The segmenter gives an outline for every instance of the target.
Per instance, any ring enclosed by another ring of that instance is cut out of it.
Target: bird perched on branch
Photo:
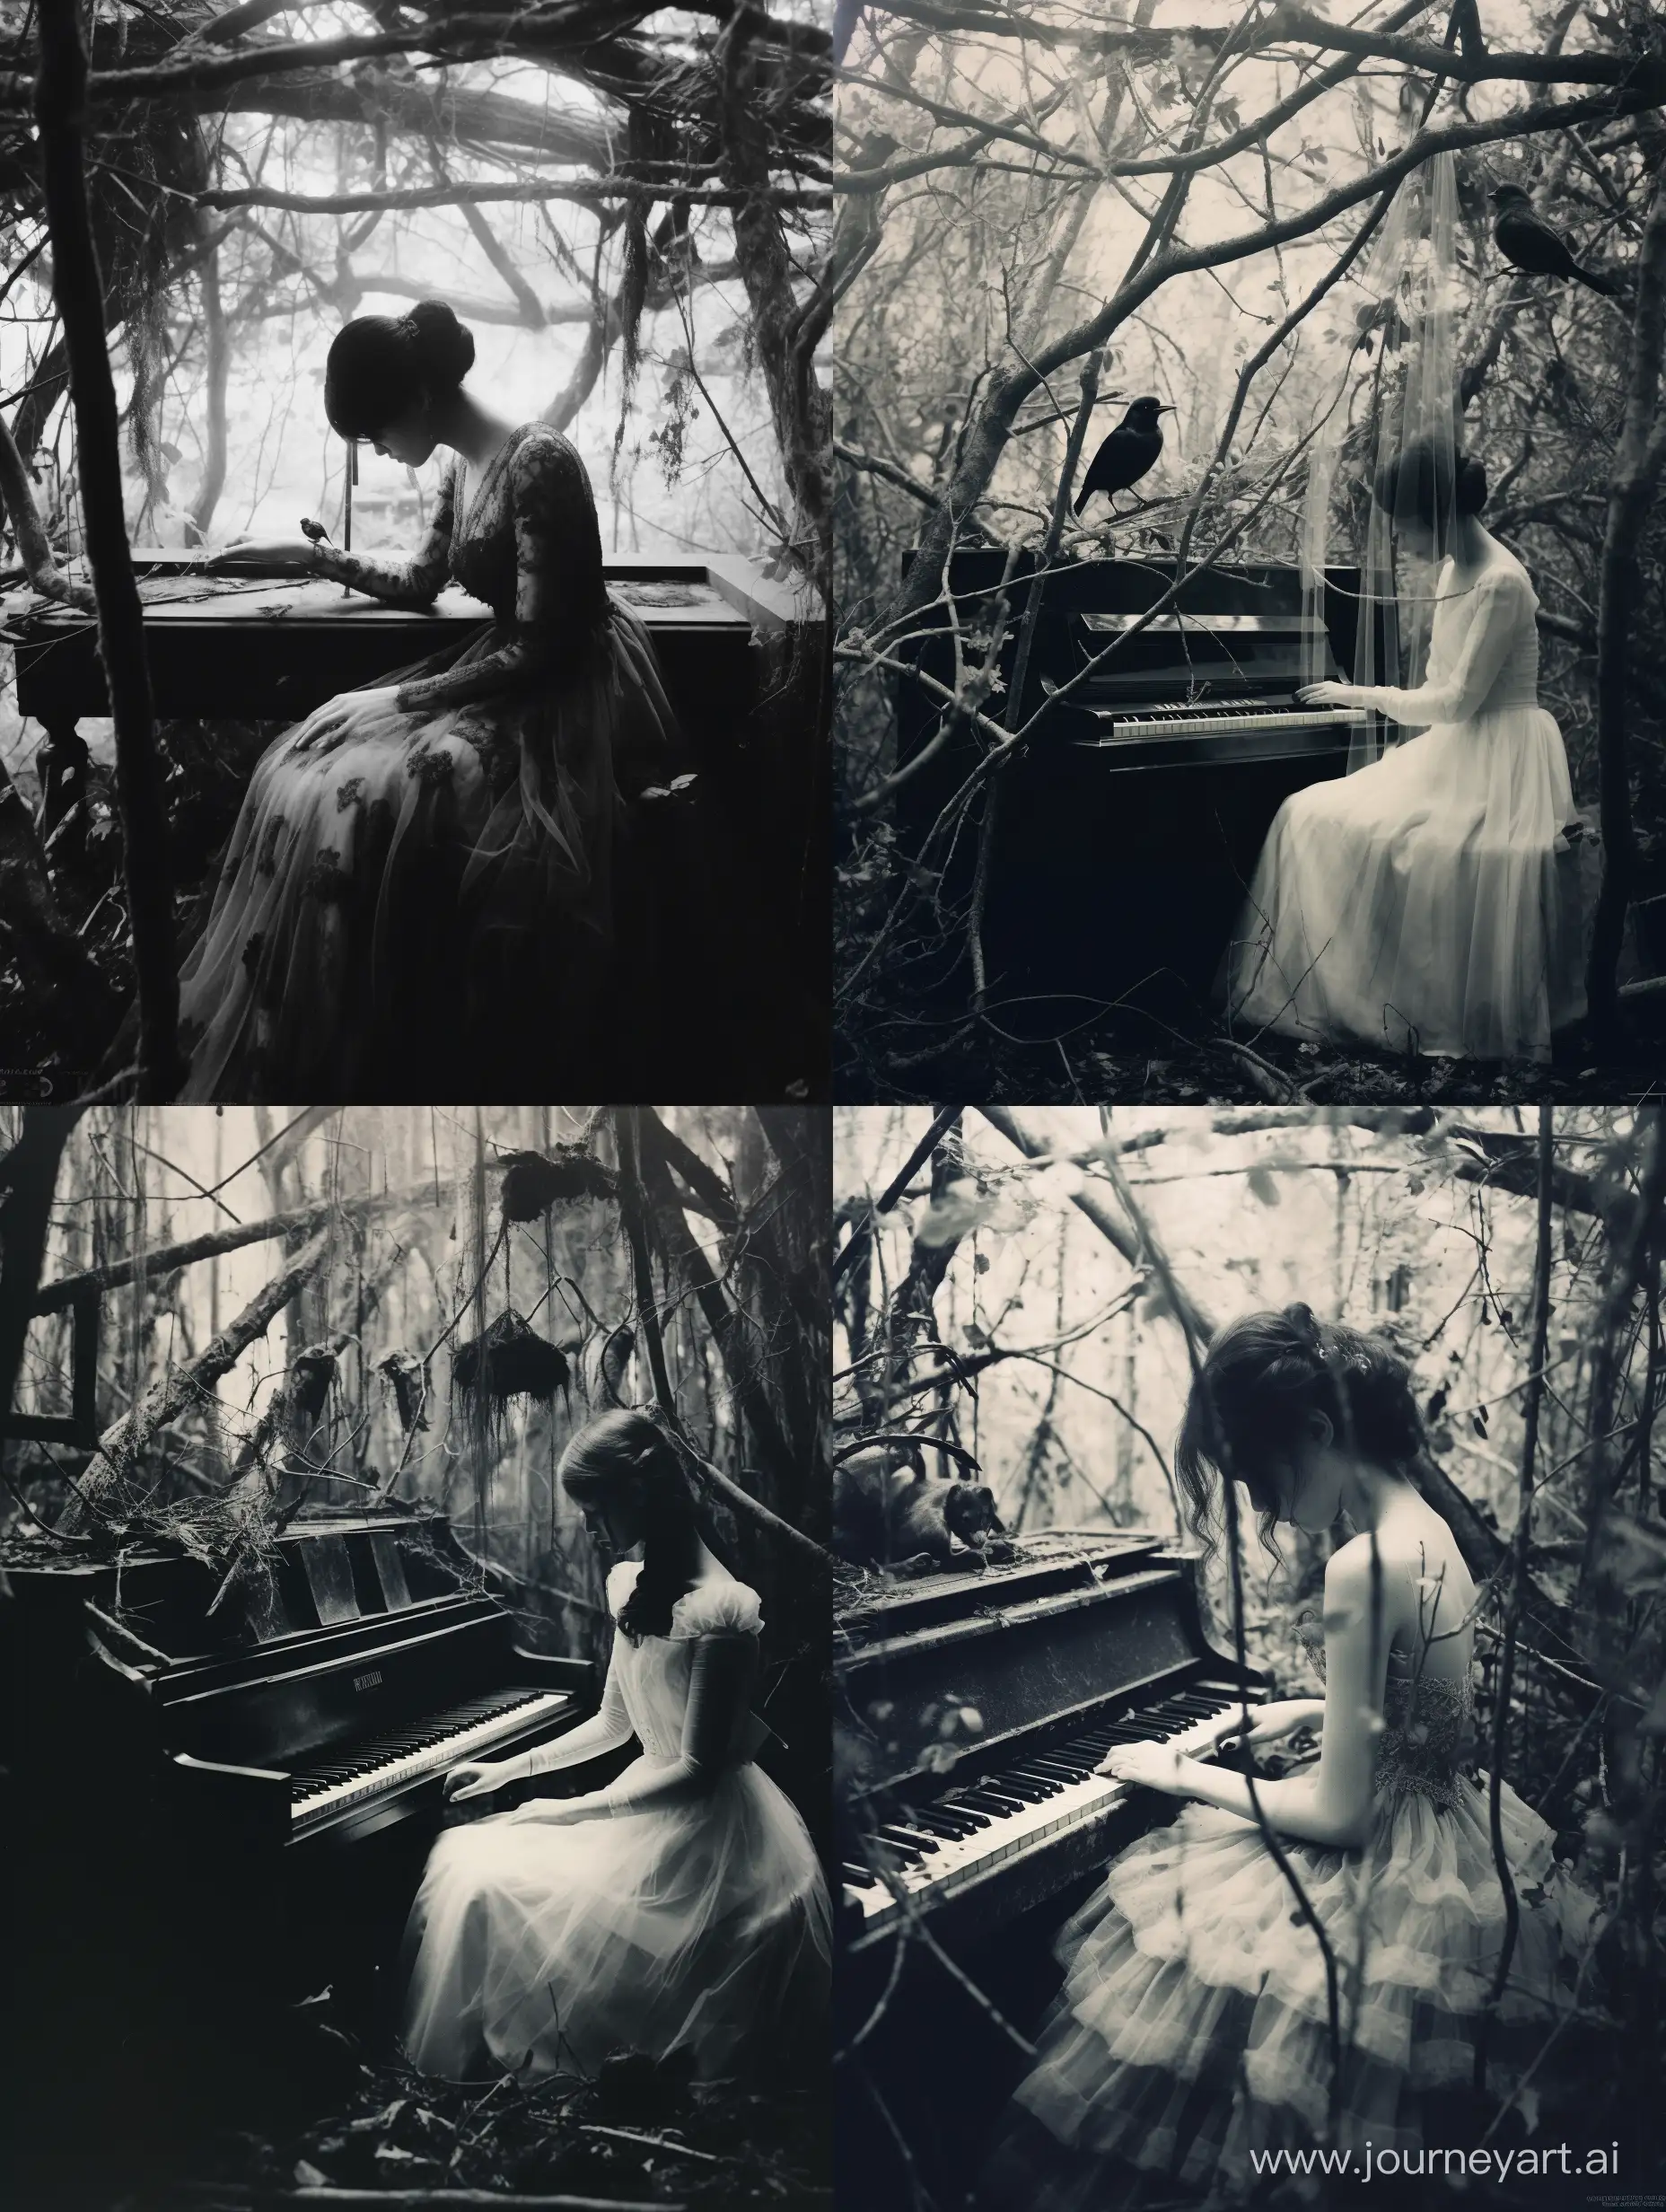
[[[1528,192],[1517,184],[1503,184],[1493,189],[1492,198],[1498,210],[1494,227],[1494,240],[1506,261],[1527,273],[1576,280],[1605,296],[1620,297],[1622,287],[1610,277],[1580,265],[1563,239],[1535,213]]]
[[[1074,512],[1080,516],[1088,499],[1098,491],[1110,496],[1136,484],[1155,464],[1162,450],[1163,441],[1158,417],[1162,411],[1175,411],[1154,397],[1140,397],[1130,405],[1120,426],[1105,438],[1095,455],[1074,502]]]

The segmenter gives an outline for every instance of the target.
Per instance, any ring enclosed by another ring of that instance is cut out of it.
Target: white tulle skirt
[[[1017,2185],[1029,2212],[1083,2212],[1104,2204],[1114,2171],[1155,2169],[1189,2186],[1236,2187],[1253,2178],[1252,2154],[1325,2136],[1331,2071],[1325,1957],[1253,1821],[1191,1803],[1170,1827],[1148,1831],[1110,1865],[1105,1882],[1058,1939],[1068,1978],[995,2164],[1005,2171],[989,2200],[1004,2204]],[[1425,2099],[1471,2083],[1476,2038],[1500,1953],[1505,1919],[1484,1790],[1461,1778],[1448,1809],[1415,1792],[1381,1804],[1371,1844],[1356,1854],[1293,1842],[1285,1847],[1338,1964],[1343,2060],[1337,2145],[1412,2153],[1426,2141]],[[1552,1867],[1553,1832],[1506,1785],[1502,1795],[1503,1838],[1520,1901],[1520,1927],[1488,2058],[1494,2091],[1539,2050],[1560,2010],[1571,2005],[1590,1909]]]
[[[789,1799],[753,1765],[726,1774],[708,1795],[694,1803],[565,1825],[490,1818],[444,1832],[433,1851],[409,1920],[403,2043],[422,2071],[460,2081],[504,2071],[534,2077],[564,2071],[592,2076],[609,2053],[630,2049],[660,2058],[686,2052],[699,2077],[723,2077],[789,2063],[795,2038],[825,2052],[830,1931],[827,1892],[807,1830]]]
[[[1583,1016],[1586,917],[1593,899],[1596,856],[1590,833],[1568,838],[1576,818],[1563,741],[1554,718],[1536,707],[1513,706],[1462,724],[1434,725],[1353,776],[1306,787],[1284,803],[1263,848],[1225,969],[1227,1012],[1239,1031],[1269,1029],[1308,1040],[1359,1043],[1378,1050],[1493,1059],[1548,1060],[1553,1032]]]

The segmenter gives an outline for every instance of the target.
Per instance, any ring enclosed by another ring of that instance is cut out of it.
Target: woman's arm
[[[1419,727],[1465,721],[1479,710],[1489,693],[1517,636],[1521,589],[1513,575],[1495,572],[1477,587],[1477,600],[1452,669],[1437,680],[1412,689],[1390,686],[1331,685],[1323,688],[1337,696],[1336,703],[1372,708],[1399,724]]]
[[[606,1789],[570,1799],[529,1804],[510,1817],[519,1821],[548,1821],[560,1823],[618,1815],[694,1801],[707,1795],[731,1764],[737,1727],[750,1700],[757,1668],[757,1638],[749,1634],[711,1634],[696,1638],[680,1751],[676,1760],[631,1775]]]
[[[513,639],[503,647],[466,665],[400,686],[396,703],[405,713],[461,706],[495,694],[534,687],[550,674],[589,610],[595,612],[605,604],[600,540],[588,485],[579,456],[566,441],[534,435],[526,437],[510,458],[510,490],[516,543],[517,579]]]
[[[1371,1827],[1376,1741],[1381,1714],[1391,1628],[1384,1618],[1372,1624],[1373,1591],[1369,1539],[1356,1537],[1328,1562],[1325,1587],[1326,1673],[1322,1751],[1310,1774],[1255,1783],[1253,1804],[1247,1778],[1168,1754],[1159,1746],[1124,1747],[1106,1762],[1120,1777],[1255,1819],[1255,1804],[1276,1833],[1338,1849],[1363,1842]]]
[[[461,1763],[448,1774],[446,1786],[448,1803],[488,1795],[538,1774],[561,1769],[599,1757],[631,1740],[633,1733],[618,1674],[617,1645],[596,1714],[571,1731],[526,1752],[499,1760],[477,1760]]]
[[[446,472],[428,529],[417,551],[407,559],[374,559],[344,551],[322,542],[314,542],[311,562],[316,572],[388,601],[422,606],[430,604],[447,579],[454,516],[456,470],[455,463]]]

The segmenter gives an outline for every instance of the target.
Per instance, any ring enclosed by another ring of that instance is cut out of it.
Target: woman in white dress
[[[609,1786],[563,1798],[540,1798],[443,1834],[431,1855],[406,1934],[410,1967],[402,2032],[408,2057],[423,2071],[460,2081],[495,2073],[594,2075],[609,2053],[628,2049],[659,2058],[682,2055],[700,2078],[792,2075],[826,2045],[831,1908],[811,1839],[794,1804],[750,1760],[759,1726],[750,1716],[761,1618],[758,1593],[732,1576],[699,1538],[675,1448],[647,1414],[619,1410],[591,1422],[569,1444],[559,1471],[593,1539],[615,1553],[642,1549],[607,1578],[616,1634],[606,1688],[595,1717],[547,1746],[506,1760],[467,1762],[447,1778],[452,1801],[479,1797],[530,1776],[578,1765],[636,1740],[640,1753]]]
[[[1583,908],[1578,857],[1567,832],[1577,821],[1563,740],[1555,720],[1538,705],[1537,597],[1523,566],[1479,522],[1487,487],[1479,462],[1420,441],[1379,474],[1373,494],[1393,514],[1403,544],[1425,559],[1441,554],[1426,680],[1417,689],[1321,682],[1302,691],[1308,704],[1367,707],[1423,732],[1355,774],[1302,789],[1282,806],[1263,848],[1226,965],[1228,1016],[1236,1027],[1434,1056],[1548,1061],[1554,1032],[1583,1016]]]

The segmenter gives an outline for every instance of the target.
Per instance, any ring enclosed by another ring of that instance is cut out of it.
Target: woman
[[[621,800],[673,768],[674,724],[645,630],[606,590],[594,499],[579,454],[545,425],[510,426],[465,387],[475,343],[445,304],[425,300],[403,318],[360,317],[338,334],[328,357],[324,408],[334,430],[415,468],[443,445],[451,456],[424,544],[408,561],[353,556],[311,539],[234,543],[227,557],[284,558],[397,604],[426,605],[449,579],[492,608],[491,625],[376,685],[338,695],[275,743],[259,762],[229,847],[206,929],[183,970],[181,1012],[189,1098],[428,1098],[443,1056],[487,1096],[497,1067],[525,1084],[529,1046],[542,1041],[550,1071],[586,1072],[613,944],[613,852]]]
[[[783,1793],[750,1761],[760,1613],[757,1593],[732,1577],[699,1538],[674,1447],[646,1414],[616,1410],[589,1424],[568,1444],[559,1473],[600,1546],[641,1558],[614,1566],[606,1585],[617,1637],[598,1716],[546,1747],[508,1760],[461,1764],[447,1779],[453,1802],[482,1797],[530,1776],[570,1768],[637,1741],[640,1753],[610,1785],[564,1798],[542,1797],[442,1836],[432,1855],[410,1918],[404,2042],[417,2067],[455,2080],[504,2070],[534,2076],[567,2069],[592,2076],[609,2052],[627,2048],[658,2058],[684,2053],[703,2078],[825,2064],[830,1927],[829,1896],[804,1823]]]
[[[1555,721],[1537,705],[1537,600],[1524,566],[1481,525],[1486,483],[1479,461],[1421,441],[1379,474],[1373,496],[1393,515],[1402,542],[1424,559],[1441,555],[1426,682],[1416,689],[1320,682],[1301,691],[1307,704],[1368,707],[1424,732],[1355,775],[1308,786],[1285,803],[1265,844],[1227,964],[1228,1014],[1237,1027],[1432,1055],[1547,1061],[1553,1032],[1583,1016],[1583,908],[1577,825],[1564,743]]]
[[[1196,1532],[1213,1544],[1229,1479],[1241,1480],[1268,1536],[1276,1518],[1315,1534],[1340,1524],[1324,1581],[1323,1700],[1290,1699],[1258,1708],[1246,1740],[1258,1746],[1322,1729],[1317,1764],[1285,1779],[1257,1782],[1144,1743],[1113,1750],[1100,1771],[1183,1801],[1174,1825],[1148,1830],[1120,1855],[1059,1941],[1067,1981],[988,2175],[992,2202],[1019,2195],[1029,2208],[1104,2205],[1128,2168],[1156,2170],[1189,2188],[1235,2190],[1253,2177],[1255,2155],[1326,2138],[1332,2074],[1326,1960],[1308,1915],[1321,1927],[1337,1976],[1340,2063],[1335,2147],[1376,2157],[1462,2139],[1436,2124],[1434,2099],[1469,2087],[1507,1914],[1491,1844],[1487,1790],[1467,1775],[1476,1593],[1451,1531],[1407,1479],[1425,1440],[1408,1373],[1385,1344],[1294,1307],[1243,1317],[1217,1338],[1194,1384],[1175,1461]],[[1574,1903],[1551,1874],[1552,1830],[1504,1785],[1502,1830],[1521,1914],[1504,1999],[1487,2046],[1494,2090],[1539,2048],[1572,1984]],[[1264,1838],[1256,1806],[1291,1868],[1288,1879]]]

